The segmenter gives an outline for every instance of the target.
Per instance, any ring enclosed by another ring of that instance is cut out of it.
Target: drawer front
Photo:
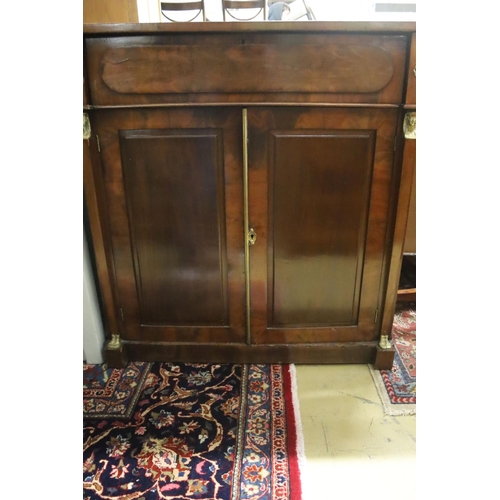
[[[410,55],[408,66],[408,79],[406,97],[406,104],[412,105],[416,105],[416,34],[413,34],[411,42],[411,46]]]
[[[92,105],[147,104],[185,102],[236,102],[242,100],[252,102],[319,102],[402,103],[406,48],[408,41],[407,36],[355,35],[243,35],[204,35],[160,35],[145,37],[96,38],[86,40],[86,47]]]

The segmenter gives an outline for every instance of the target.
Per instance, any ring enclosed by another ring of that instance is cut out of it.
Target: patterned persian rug
[[[395,356],[392,370],[374,370],[370,365],[370,370],[383,405],[385,414],[395,416],[416,415],[416,308],[414,304],[398,305],[394,318],[392,330],[392,342],[395,348]]]
[[[118,369],[108,368],[104,365],[83,363],[83,404],[84,418],[127,418],[131,416],[142,390],[152,363],[140,362],[130,362],[125,369]]]
[[[301,500],[300,464],[304,458],[295,382],[295,367],[291,365],[152,363],[134,413],[129,420],[90,418],[84,419],[84,450],[83,477],[84,499],[150,500],[154,499]]]

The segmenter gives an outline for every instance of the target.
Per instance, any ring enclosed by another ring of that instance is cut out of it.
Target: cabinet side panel
[[[225,238],[222,156],[222,139],[219,131],[211,129],[190,129],[192,130],[122,131],[120,137],[125,186],[141,320],[142,325],[228,325],[226,245]]]
[[[270,221],[271,267],[269,305],[269,325],[276,326],[355,325],[357,322],[370,181],[373,162],[374,135],[372,131],[320,131],[284,132],[273,133],[270,167],[270,206],[273,214]]]
[[[412,34],[410,55],[408,63],[408,76],[406,96],[406,104],[412,105],[416,105],[416,34]]]
[[[404,245],[403,251],[406,253],[416,253],[416,168],[414,171],[412,188],[410,198],[409,209],[406,229]]]

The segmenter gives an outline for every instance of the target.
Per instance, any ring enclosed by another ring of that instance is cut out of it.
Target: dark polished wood
[[[372,93],[380,91],[392,80],[394,70],[392,57],[383,49],[376,47],[357,37],[350,42],[301,46],[261,44],[225,46],[183,45],[115,48],[107,51],[101,61],[103,83],[114,92],[128,94],[165,94],[172,93],[227,92],[231,93],[266,92],[353,93]],[[303,61],[314,61],[314,66],[299,64]]]
[[[401,35],[378,36],[367,34],[358,35],[336,34],[326,38],[320,35],[298,33],[285,35],[267,34],[227,34],[215,35],[173,34],[162,36],[87,39],[86,45],[91,96],[93,105],[136,105],[190,102],[285,102],[398,103],[402,100],[408,38]]]
[[[228,304],[224,191],[223,141],[220,132],[215,129],[168,129],[164,130],[128,130],[119,132],[124,179],[139,298],[141,323],[147,325],[185,325],[190,324],[213,325],[229,325]]]
[[[100,113],[95,127],[100,138],[103,172],[107,196],[120,308],[124,311],[124,339],[219,342],[243,341],[244,337],[244,296],[241,177],[241,140],[240,115],[236,110],[178,109],[167,112],[158,110],[109,111]]]
[[[408,76],[406,96],[406,104],[416,106],[416,34],[412,34],[411,44],[410,55],[408,63],[408,70],[407,72]]]
[[[103,349],[103,356],[107,365],[114,368],[125,368],[129,360],[128,356],[127,347],[123,343],[117,348],[111,349],[107,343]]]
[[[129,360],[222,363],[232,362],[237,363],[292,363],[315,364],[363,364],[374,363],[377,349],[375,342],[371,342],[328,344],[288,345],[254,345],[250,346],[233,344],[206,344],[200,343],[184,344],[133,342],[124,342]]]
[[[375,360],[373,361],[373,365],[376,370],[391,370],[393,366],[395,352],[394,348],[388,349],[382,349],[378,345],[376,349]]]
[[[416,22],[375,22],[353,21],[316,21],[312,23],[307,21],[284,21],[277,23],[271,23],[263,21],[256,21],[251,23],[224,22],[196,23],[196,25],[188,23],[177,23],[173,24],[161,23],[108,23],[92,24],[88,22],[83,25],[83,34],[89,36],[103,36],[110,35],[122,37],[129,35],[153,34],[158,33],[248,33],[281,33],[285,34],[298,33],[314,33],[327,34],[347,32],[353,33],[412,34],[416,29]]]
[[[408,212],[416,162],[416,140],[412,139],[405,139],[404,144],[401,177],[398,193],[397,211],[392,240],[390,261],[388,262],[389,270],[386,295],[381,328],[381,335],[387,335],[390,339],[392,331],[392,327],[397,299],[403,254],[403,248],[405,237],[408,218]]]
[[[379,288],[384,255],[386,222],[390,199],[394,137],[396,132],[397,110],[283,109],[249,109],[250,223],[258,235],[256,244],[251,247],[251,286],[252,340],[257,343],[281,343],[332,342],[373,340],[377,335],[376,312],[379,305]]]
[[[408,211],[408,217],[405,235],[403,250],[404,253],[412,254],[416,253],[416,185],[416,168],[414,171],[412,186]]]
[[[414,174],[411,192],[407,224],[403,251],[406,253],[416,253],[416,169],[414,169]],[[405,108],[414,110],[416,107],[416,76],[414,71],[416,68],[416,34],[412,34],[411,47],[408,69],[408,77]]]
[[[399,289],[397,293],[397,302],[415,302],[416,300],[416,288],[411,288],[413,289]]]
[[[90,99],[88,94],[89,90],[87,80],[87,73],[85,61],[84,60],[83,69],[83,107],[86,108],[90,102]]]
[[[370,181],[372,172],[375,137],[374,131],[343,130],[339,129],[273,131],[269,133],[268,197],[269,201],[268,270],[268,323],[271,327],[307,325],[316,326],[355,325],[357,321],[361,275],[365,237]]]
[[[395,350],[379,348],[380,334],[390,334],[399,279],[398,257],[402,250],[415,157],[410,145],[401,138],[403,111],[411,80],[410,46],[416,23],[253,22],[249,23],[178,23],[84,26],[87,101],[93,133],[86,180],[93,240],[101,287],[107,295],[107,335],[119,334],[123,345],[105,357],[112,363],[139,360],[213,362],[371,363],[387,369]],[[246,331],[244,192],[244,148],[249,150],[249,221],[258,239],[250,249],[250,332]],[[248,107],[249,141],[244,146],[242,108]]]
[[[83,179],[84,195],[91,234],[89,235],[95,257],[97,276],[100,294],[105,312],[103,319],[104,326],[109,340],[113,334],[118,336],[121,332],[117,317],[116,291],[114,281],[114,263],[111,248],[111,241],[107,208],[104,185],[102,181],[100,156],[98,152],[95,133],[91,138],[83,141]]]

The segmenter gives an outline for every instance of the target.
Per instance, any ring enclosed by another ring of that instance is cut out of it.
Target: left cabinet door
[[[208,108],[174,108],[170,109],[95,110],[92,123],[99,140],[113,257],[115,282],[123,339],[131,341],[190,343],[203,342],[245,342],[245,299],[242,174],[242,147],[241,116],[237,110]]]

